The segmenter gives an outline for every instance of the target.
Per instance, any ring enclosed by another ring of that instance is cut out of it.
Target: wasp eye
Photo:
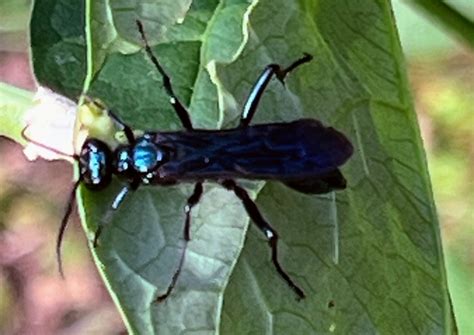
[[[82,147],[79,161],[80,167],[80,173],[83,181],[87,188],[95,190],[102,189],[109,185],[111,180],[112,174],[111,157],[112,155],[110,150],[104,142],[94,139],[88,139]]]

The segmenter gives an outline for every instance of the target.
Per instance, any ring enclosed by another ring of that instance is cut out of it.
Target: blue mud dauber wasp
[[[79,163],[79,176],[70,195],[60,228],[56,245],[58,261],[61,270],[60,249],[66,226],[73,207],[77,187],[81,184],[93,191],[102,190],[110,184],[114,175],[125,181],[125,185],[115,197],[109,210],[99,224],[92,244],[96,246],[104,225],[130,192],[142,185],[171,185],[183,182],[195,182],[194,189],[185,206],[184,238],[185,242],[179,264],[165,293],[158,297],[156,301],[162,301],[170,295],[178,279],[184,260],[187,244],[190,240],[191,212],[202,196],[204,181],[217,182],[239,198],[252,221],[264,234],[270,245],[272,262],[279,274],[301,299],[305,297],[304,291],[296,284],[282,267],[278,259],[278,234],[261,213],[245,189],[236,183],[235,178],[255,180],[272,180],[281,182],[293,190],[308,194],[321,194],[346,188],[346,181],[338,168],[350,158],[353,152],[353,145],[342,133],[313,119],[302,119],[291,122],[250,125],[261,98],[269,82],[274,76],[283,84],[286,76],[297,67],[312,60],[312,56],[306,54],[286,68],[271,63],[263,70],[245,102],[238,126],[234,129],[218,130],[194,129],[188,112],[175,94],[169,77],[150,48],[141,21],[136,22],[148,56],[161,75],[169,100],[185,130],[171,132],[153,131],[136,137],[130,127],[119,119],[113,112],[108,111],[110,117],[123,131],[128,143],[113,150],[101,140],[90,138],[85,141],[79,154],[72,157]]]

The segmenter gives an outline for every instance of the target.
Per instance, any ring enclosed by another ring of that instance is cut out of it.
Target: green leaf
[[[34,4],[30,25],[31,54],[35,77],[39,83],[74,100],[78,98],[81,93],[86,75],[86,55],[84,29],[85,13],[84,3],[64,0],[46,0]]]
[[[356,148],[354,156],[343,169],[349,185],[347,190],[322,196],[301,195],[277,183],[268,183],[258,192],[260,184],[247,184],[265,216],[280,233],[280,261],[307,293],[307,299],[297,302],[293,293],[277,274],[270,261],[268,246],[260,232],[252,226],[243,247],[248,221],[243,208],[234,195],[210,183],[206,185],[202,201],[193,211],[192,238],[177,286],[165,303],[157,304],[152,301],[165,291],[177,266],[181,252],[184,217],[183,207],[192,191],[192,185],[165,187],[143,187],[127,199],[105,228],[98,248],[91,251],[131,334],[176,334],[181,332],[235,334],[258,333],[297,334],[330,333],[449,333],[453,326],[437,220],[422,144],[408,88],[403,59],[390,6],[386,1],[345,2],[338,7],[331,1],[290,1],[282,0],[238,1],[194,0],[182,23],[170,21],[156,31],[165,31],[164,35],[149,39],[159,43],[153,49],[172,79],[177,94],[190,109],[195,127],[214,129],[236,125],[243,102],[261,70],[270,63],[288,64],[306,52],[315,56],[314,61],[297,69],[289,76],[285,87],[275,81],[264,96],[254,123],[297,119],[303,117],[317,118],[347,134]],[[134,128],[153,130],[181,130],[179,120],[169,105],[160,77],[143,51],[136,51],[142,44],[132,22],[115,22],[95,1],[83,8],[75,2],[64,0],[48,0],[35,3],[31,28],[35,72],[40,82],[72,97],[86,87],[90,96],[100,98]],[[89,239],[120,188],[120,182],[101,192],[80,191],[81,214]],[[100,41],[100,31],[111,31],[112,27],[129,44],[113,49],[110,37]],[[159,13],[150,13],[153,22],[160,22]]]
[[[137,31],[135,21],[138,19],[144,23],[151,43],[164,40],[164,37],[170,27],[178,22],[182,22],[191,4],[191,0],[178,0],[174,1],[158,0],[154,2],[144,1],[139,1],[136,3],[128,1],[115,2],[95,1],[89,1],[91,7],[88,20],[89,26],[88,30],[92,33],[90,44],[92,53],[91,68],[93,74],[100,70],[107,55],[115,52],[128,53],[132,53],[137,51]]]

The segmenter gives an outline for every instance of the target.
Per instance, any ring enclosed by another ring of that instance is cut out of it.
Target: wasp
[[[306,54],[285,68],[277,64],[269,64],[259,76],[243,106],[239,124],[236,128],[220,130],[195,129],[187,110],[175,93],[170,79],[149,45],[141,21],[136,21],[148,57],[162,77],[164,88],[184,130],[180,131],[149,131],[136,137],[131,128],[109,109],[109,115],[125,134],[126,143],[113,149],[103,141],[89,137],[83,144],[79,154],[73,156],[79,164],[79,177],[73,188],[60,226],[56,248],[61,271],[60,250],[63,237],[75,200],[76,189],[81,184],[93,191],[99,191],[108,187],[115,175],[125,184],[115,197],[104,220],[100,221],[93,242],[95,247],[105,224],[110,220],[110,214],[118,209],[128,194],[145,185],[167,186],[182,183],[194,183],[194,188],[185,205],[184,239],[185,243],[179,263],[166,292],[156,298],[158,302],[165,300],[171,293],[179,276],[184,260],[187,244],[190,240],[191,210],[200,200],[203,193],[203,181],[215,182],[232,192],[239,198],[252,221],[265,236],[271,249],[271,260],[277,272],[299,298],[305,298],[305,293],[281,266],[278,256],[279,235],[262,214],[246,190],[237,183],[235,179],[277,181],[296,191],[308,194],[322,194],[346,188],[346,181],[339,169],[353,154],[353,145],[343,133],[314,119],[301,119],[293,121],[251,125],[251,121],[257,110],[260,100],[273,76],[283,84],[287,75],[299,66],[312,60],[312,55]]]

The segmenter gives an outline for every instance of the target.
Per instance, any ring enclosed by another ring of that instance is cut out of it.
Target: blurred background
[[[5,138],[0,137],[0,334],[125,334],[125,329],[98,276],[87,249],[86,242],[76,215],[66,236],[64,258],[67,281],[62,280],[57,271],[54,252],[55,236],[71,186],[72,166],[65,162],[26,161],[19,145]],[[474,34],[470,38],[448,28],[412,2],[395,0],[393,4],[402,43],[406,56],[413,95],[425,145],[435,198],[440,219],[450,289],[460,334],[474,334],[474,168]],[[29,64],[27,34],[30,0],[0,0],[0,81],[33,91],[35,87]],[[474,0],[456,0],[447,2],[470,20],[474,22]]]

